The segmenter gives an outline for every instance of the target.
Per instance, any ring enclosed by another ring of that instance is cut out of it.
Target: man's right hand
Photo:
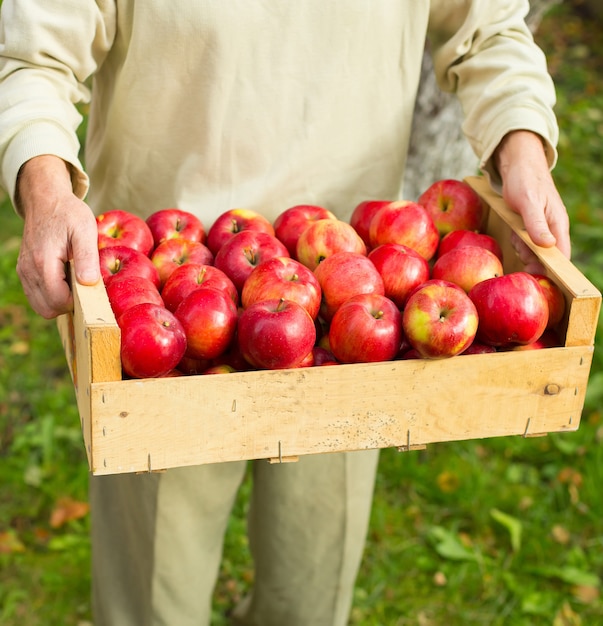
[[[30,160],[22,166],[17,185],[18,208],[24,219],[23,237],[17,265],[17,272],[29,303],[36,312],[49,319],[73,309],[73,300],[66,274],[66,264],[73,258],[76,278],[81,284],[95,284],[100,278],[96,220],[90,208],[73,193],[68,165],[60,158],[50,155],[43,155]]]

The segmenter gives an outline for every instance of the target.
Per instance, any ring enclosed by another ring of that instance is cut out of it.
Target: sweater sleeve
[[[558,127],[553,110],[555,102],[555,88],[547,68],[545,55],[535,42],[524,20],[530,5],[525,0],[511,0],[504,2],[493,0],[445,0],[433,3],[430,20],[430,39],[437,79],[442,89],[457,93],[464,112],[463,130],[480,160],[481,168],[495,187],[501,183],[491,156],[505,134],[514,130],[531,130],[542,137],[550,167],[554,166],[557,156]]]
[[[0,184],[5,188],[14,204],[16,183],[19,170],[27,160],[42,154],[52,154],[60,157],[70,164],[74,191],[81,199],[87,194],[88,180],[79,159],[80,148],[77,133],[82,118],[77,105],[89,102],[88,80],[103,60],[111,45],[115,30],[115,2],[84,0],[59,0],[50,3],[46,0],[3,0],[0,16]]]

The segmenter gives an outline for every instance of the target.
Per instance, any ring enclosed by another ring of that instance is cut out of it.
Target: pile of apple
[[[445,179],[433,183],[416,202],[372,200],[358,204],[347,223],[320,205],[296,205],[285,210],[272,222],[251,209],[232,209],[225,212],[207,229],[194,214],[175,208],[160,209],[145,220],[125,210],[110,210],[97,217],[98,241],[102,276],[111,306],[121,331],[121,361],[125,377],[142,378],[422,358],[436,359],[465,354],[560,345],[554,330],[564,315],[565,301],[560,289],[548,276],[522,272],[504,273],[501,248],[495,239],[481,230],[485,211],[480,197],[464,181]]]

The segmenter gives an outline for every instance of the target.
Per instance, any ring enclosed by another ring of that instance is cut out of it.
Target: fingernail
[[[78,276],[80,282],[87,284],[92,284],[98,281],[99,277],[98,271],[90,270],[83,270]]]

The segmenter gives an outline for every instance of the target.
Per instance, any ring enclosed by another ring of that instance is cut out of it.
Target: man
[[[542,52],[535,46],[523,20],[528,4],[519,0],[332,2],[322,0],[213,3],[209,0],[137,3],[132,0],[58,0],[50,6],[42,0],[3,0],[0,24],[0,179],[24,220],[23,241],[17,269],[29,302],[38,313],[49,318],[70,309],[72,302],[64,271],[64,262],[73,257],[78,281],[93,284],[99,277],[94,214],[117,207],[143,215],[173,205],[196,213],[207,226],[225,209],[244,205],[271,218],[295,203],[321,203],[345,220],[361,199],[397,197],[403,174],[423,50],[428,36],[440,86],[457,94],[465,112],[464,129],[487,176],[522,217],[534,242],[570,253],[568,217],[549,172],[555,161],[557,129],[553,113],[554,92]],[[96,477],[91,480],[94,625],[206,625],[211,617],[211,596],[220,563],[223,536],[232,504],[247,468],[243,462],[171,470],[161,475]],[[305,626],[346,625],[368,523],[378,453],[370,452],[309,456],[292,465],[252,464],[254,485],[250,503],[249,532],[256,573],[253,593],[235,612],[242,624]],[[92,90],[84,169],[79,159],[77,103],[89,100],[89,80]],[[530,263],[528,250],[517,242],[518,253]]]

